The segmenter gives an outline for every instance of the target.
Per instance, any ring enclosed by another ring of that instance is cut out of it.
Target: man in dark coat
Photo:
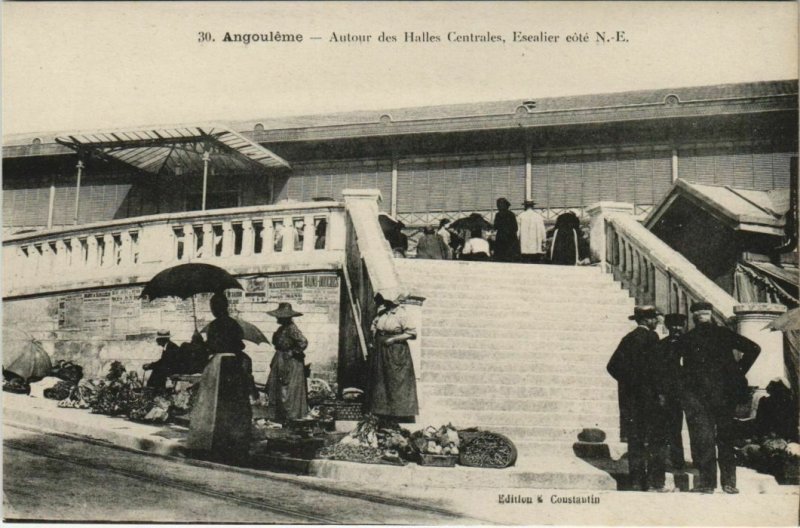
[[[662,433],[670,449],[665,455],[670,462],[673,469],[682,470],[685,466],[684,449],[682,439],[683,412],[680,401],[682,392],[680,382],[680,352],[678,348],[678,341],[684,333],[687,320],[685,315],[677,313],[665,315],[665,324],[670,334],[660,341],[656,348],[653,356],[654,374],[654,380],[659,405],[657,410],[660,418],[654,422],[663,429]]]
[[[648,442],[653,443],[653,449],[659,447],[649,438],[651,430],[651,419],[656,398],[651,377],[651,358],[653,349],[660,340],[654,330],[658,324],[658,313],[653,306],[641,306],[635,308],[634,314],[628,318],[637,321],[637,327],[623,338],[611,358],[607,366],[608,373],[618,382],[618,390],[620,413],[620,427],[622,440],[628,442],[628,459],[632,488],[638,491],[646,491],[650,488],[660,490],[664,488],[664,482],[655,480],[659,474],[663,477],[663,468],[656,467],[660,459],[655,456],[651,457],[647,448]]]
[[[725,327],[718,326],[712,322],[713,306],[706,302],[695,302],[691,307],[695,327],[679,340],[678,346],[682,360],[682,382],[684,394],[683,406],[686,414],[694,464],[699,470],[699,480],[692,491],[711,494],[717,486],[717,462],[720,469],[720,478],[723,491],[730,494],[738,493],[736,486],[736,468],[733,442],[735,438],[734,413],[736,405],[748,397],[745,375],[760,353],[759,345]],[[739,351],[743,356],[737,361],[733,350]]]
[[[510,209],[510,202],[505,198],[497,198],[496,204],[498,211],[495,216],[494,227],[496,231],[496,236],[494,246],[494,256],[495,260],[503,262],[513,262],[518,260],[519,250],[519,242],[517,234],[518,228],[517,220],[515,215]]]
[[[143,365],[143,370],[153,370],[147,382],[147,387],[161,389],[166,388],[166,381],[169,376],[173,374],[180,373],[185,365],[184,359],[181,354],[178,346],[170,339],[171,335],[169,330],[160,330],[157,332],[156,343],[162,350],[161,358],[157,361]]]

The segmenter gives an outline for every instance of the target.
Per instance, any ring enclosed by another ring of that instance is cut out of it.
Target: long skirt
[[[397,343],[387,346],[383,342],[389,336],[376,338],[375,349],[368,359],[368,368],[369,378],[367,384],[366,404],[367,411],[378,415],[402,417],[414,416],[418,414],[418,403],[415,374],[409,347],[406,342]]]
[[[268,407],[268,416],[270,420],[278,422],[302,418],[308,413],[307,390],[304,366],[303,362],[295,358],[290,351],[276,351],[271,363],[270,372],[267,383]]]

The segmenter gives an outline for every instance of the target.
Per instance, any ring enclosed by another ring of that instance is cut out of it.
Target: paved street
[[[420,501],[408,502],[376,496],[369,500],[351,489],[325,489],[302,478],[270,474],[246,474],[217,467],[200,467],[182,462],[31,431],[4,425],[4,513],[6,520],[39,520],[141,522],[175,522],[311,524],[463,524],[477,521],[444,514]]]

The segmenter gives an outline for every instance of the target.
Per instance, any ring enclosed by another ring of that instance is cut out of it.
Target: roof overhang
[[[141,128],[83,133],[66,134],[55,138],[56,142],[78,153],[92,153],[124,163],[145,172],[156,174],[170,173],[177,174],[202,171],[206,160],[212,169],[235,172],[239,171],[252,172],[267,169],[290,168],[289,163],[264,147],[223,126],[182,126],[163,128]]]
[[[703,187],[679,178],[664,198],[652,209],[643,222],[644,226],[651,230],[664,217],[679,198],[684,198],[692,204],[717,218],[733,229],[739,231],[746,231],[778,236],[784,236],[785,219],[783,215],[762,207],[746,198],[741,191],[727,186],[722,187],[733,199],[745,202],[753,212],[743,213],[724,201],[715,196],[703,191]]]

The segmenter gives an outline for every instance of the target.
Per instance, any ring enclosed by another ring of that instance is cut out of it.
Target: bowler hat
[[[659,313],[654,306],[648,305],[642,306],[636,306],[634,309],[634,314],[628,317],[629,320],[636,320],[644,318],[651,318],[658,317]]]
[[[156,339],[160,339],[165,338],[170,338],[171,336],[170,330],[166,329],[162,329],[157,331]]]
[[[279,319],[285,318],[289,318],[293,317],[302,316],[303,314],[299,312],[295,312],[292,307],[291,303],[285,302],[280,302],[277,309],[267,312],[268,314],[273,316]]]
[[[526,207],[535,205],[537,203],[533,200],[524,200],[523,205],[523,207]]]
[[[708,310],[708,311],[713,310],[713,306],[711,303],[703,301],[696,301],[691,304],[690,311],[693,312]]]
[[[666,327],[675,326],[683,326],[686,324],[687,318],[684,314],[676,313],[671,313],[666,315],[664,323]]]

